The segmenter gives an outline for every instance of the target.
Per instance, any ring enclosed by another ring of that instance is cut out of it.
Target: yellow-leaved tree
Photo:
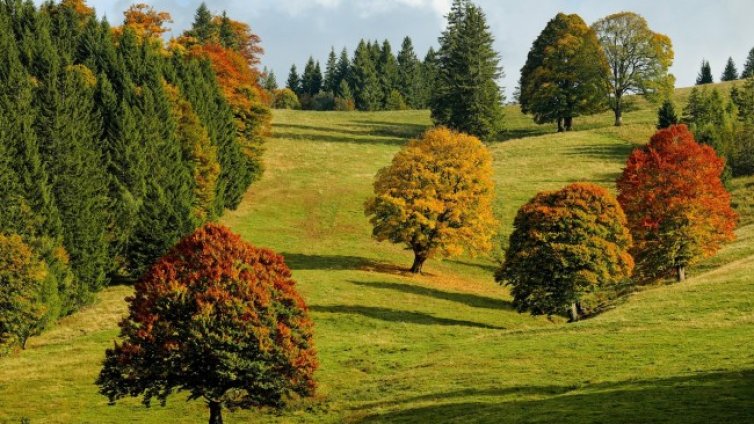
[[[452,131],[446,128],[438,127],[428,131],[419,139],[412,140],[394,157],[391,165],[379,170],[374,185],[375,195],[365,203],[365,212],[373,226],[373,237],[378,240],[404,244],[414,252],[415,257],[411,272],[420,273],[426,260],[433,255],[456,256],[466,251],[472,254],[489,251],[492,246],[491,240],[497,225],[491,206],[494,195],[494,185],[492,179],[492,158],[486,147],[476,137]]]

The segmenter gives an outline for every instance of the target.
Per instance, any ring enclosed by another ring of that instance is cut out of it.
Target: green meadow
[[[273,134],[266,145],[264,177],[251,188],[238,210],[227,213],[221,221],[256,245],[272,248],[285,256],[314,319],[320,364],[318,397],[281,411],[226,413],[226,422],[417,423],[739,423],[754,422],[754,177],[731,182],[735,206],[741,217],[737,240],[690,271],[691,279],[681,284],[645,287],[602,315],[574,324],[515,312],[506,288],[494,283],[493,274],[517,209],[539,191],[556,189],[574,181],[591,181],[612,189],[629,152],[652,136],[656,116],[654,106],[641,101],[625,117],[626,126],[614,128],[611,113],[576,119],[574,132],[557,134],[553,125],[536,126],[514,106],[507,108],[507,134],[489,146],[493,154],[497,197],[495,208],[500,224],[497,250],[487,257],[433,258],[425,267],[426,275],[412,276],[406,272],[413,258],[402,246],[374,242],[363,208],[377,170],[387,165],[402,145],[432,124],[427,110],[378,113],[275,111]],[[115,340],[131,287],[115,285],[99,293],[95,303],[29,341],[28,348],[0,360],[0,422],[19,423],[26,417],[29,423],[206,422],[206,407],[201,401],[187,402],[181,393],[147,410],[137,398],[109,406],[94,384],[106,350]],[[681,108],[689,90],[676,92]]]

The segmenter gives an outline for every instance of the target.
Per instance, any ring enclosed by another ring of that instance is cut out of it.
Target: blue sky
[[[693,85],[702,58],[709,60],[717,81],[728,57],[732,56],[740,70],[749,50],[754,47],[754,0],[694,0],[476,0],[487,14],[506,76],[501,82],[508,94],[512,93],[532,42],[550,19],[558,12],[577,13],[589,24],[608,14],[625,10],[634,11],[646,17],[652,30],[670,35],[675,49],[675,62],[672,71],[677,78],[677,86]],[[324,62],[332,45],[338,52],[345,46],[352,52],[359,39],[388,39],[396,50],[404,36],[410,35],[421,58],[430,45],[435,45],[444,25],[444,16],[449,8],[450,0],[223,0],[205,2],[213,12],[227,11],[232,18],[246,22],[261,36],[265,53],[263,64],[274,70],[280,83],[284,81],[292,63],[302,66],[310,54]],[[169,11],[173,16],[173,33],[177,35],[191,23],[194,11],[202,0],[148,0],[156,9]],[[89,4],[115,24],[121,22],[123,10],[134,2],[126,1],[89,0]]]

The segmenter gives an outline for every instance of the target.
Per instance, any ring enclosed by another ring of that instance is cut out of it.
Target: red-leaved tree
[[[222,423],[222,408],[278,407],[294,396],[311,396],[315,389],[313,374],[318,365],[312,338],[312,324],[304,302],[295,289],[291,274],[282,257],[269,250],[255,248],[223,226],[209,223],[181,241],[136,283],[135,294],[129,298],[129,314],[120,324],[122,341],[107,351],[105,363],[97,382],[101,392],[113,402],[125,396],[142,396],[146,406],[156,397],[163,405],[173,391],[187,391],[192,399],[205,399],[210,408],[210,423]]]
[[[646,280],[675,274],[679,281],[684,280],[686,267],[702,258],[714,255],[725,242],[733,240],[738,215],[731,209],[730,194],[726,191],[720,178],[724,169],[724,162],[711,147],[697,143],[692,134],[685,125],[677,125],[659,131],[652,137],[648,145],[635,149],[629,159],[623,173],[617,182],[619,194],[618,199],[625,211],[634,241],[633,255],[637,263],[636,271],[639,277]]]

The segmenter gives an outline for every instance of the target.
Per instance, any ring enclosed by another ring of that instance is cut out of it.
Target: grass
[[[515,313],[506,290],[493,282],[494,258],[462,258],[429,261],[426,275],[412,278],[405,271],[412,259],[401,247],[373,242],[363,208],[376,171],[387,164],[407,138],[418,134],[431,123],[427,112],[327,113],[280,111],[275,113],[275,134],[268,144],[265,177],[248,192],[241,208],[224,216],[223,222],[255,244],[273,248],[285,255],[314,318],[320,362],[318,398],[283,411],[227,413],[226,422],[414,423],[419,422],[539,423],[658,422],[697,423],[720,422],[739,423],[754,422],[754,260],[754,179],[740,179],[733,182],[733,198],[742,219],[737,238],[717,256],[694,267],[686,284],[645,289],[601,316],[576,324]],[[136,399],[109,406],[93,384],[105,351],[117,335],[117,318],[124,313],[129,287],[119,286],[102,291],[96,303],[29,342],[28,350],[0,359],[0,422],[18,422],[25,416],[33,423],[206,422],[208,414],[202,402],[188,402],[179,394],[164,407],[143,408]],[[535,126],[512,107],[508,112],[510,136],[506,142],[492,143],[498,197],[495,207],[501,222],[501,241],[510,233],[512,219],[518,207],[538,191],[559,188],[578,179],[596,182],[611,188],[628,153],[653,132],[654,113],[647,105],[626,115],[627,126],[615,130],[609,113],[576,120],[577,132],[555,135],[550,127]]]

